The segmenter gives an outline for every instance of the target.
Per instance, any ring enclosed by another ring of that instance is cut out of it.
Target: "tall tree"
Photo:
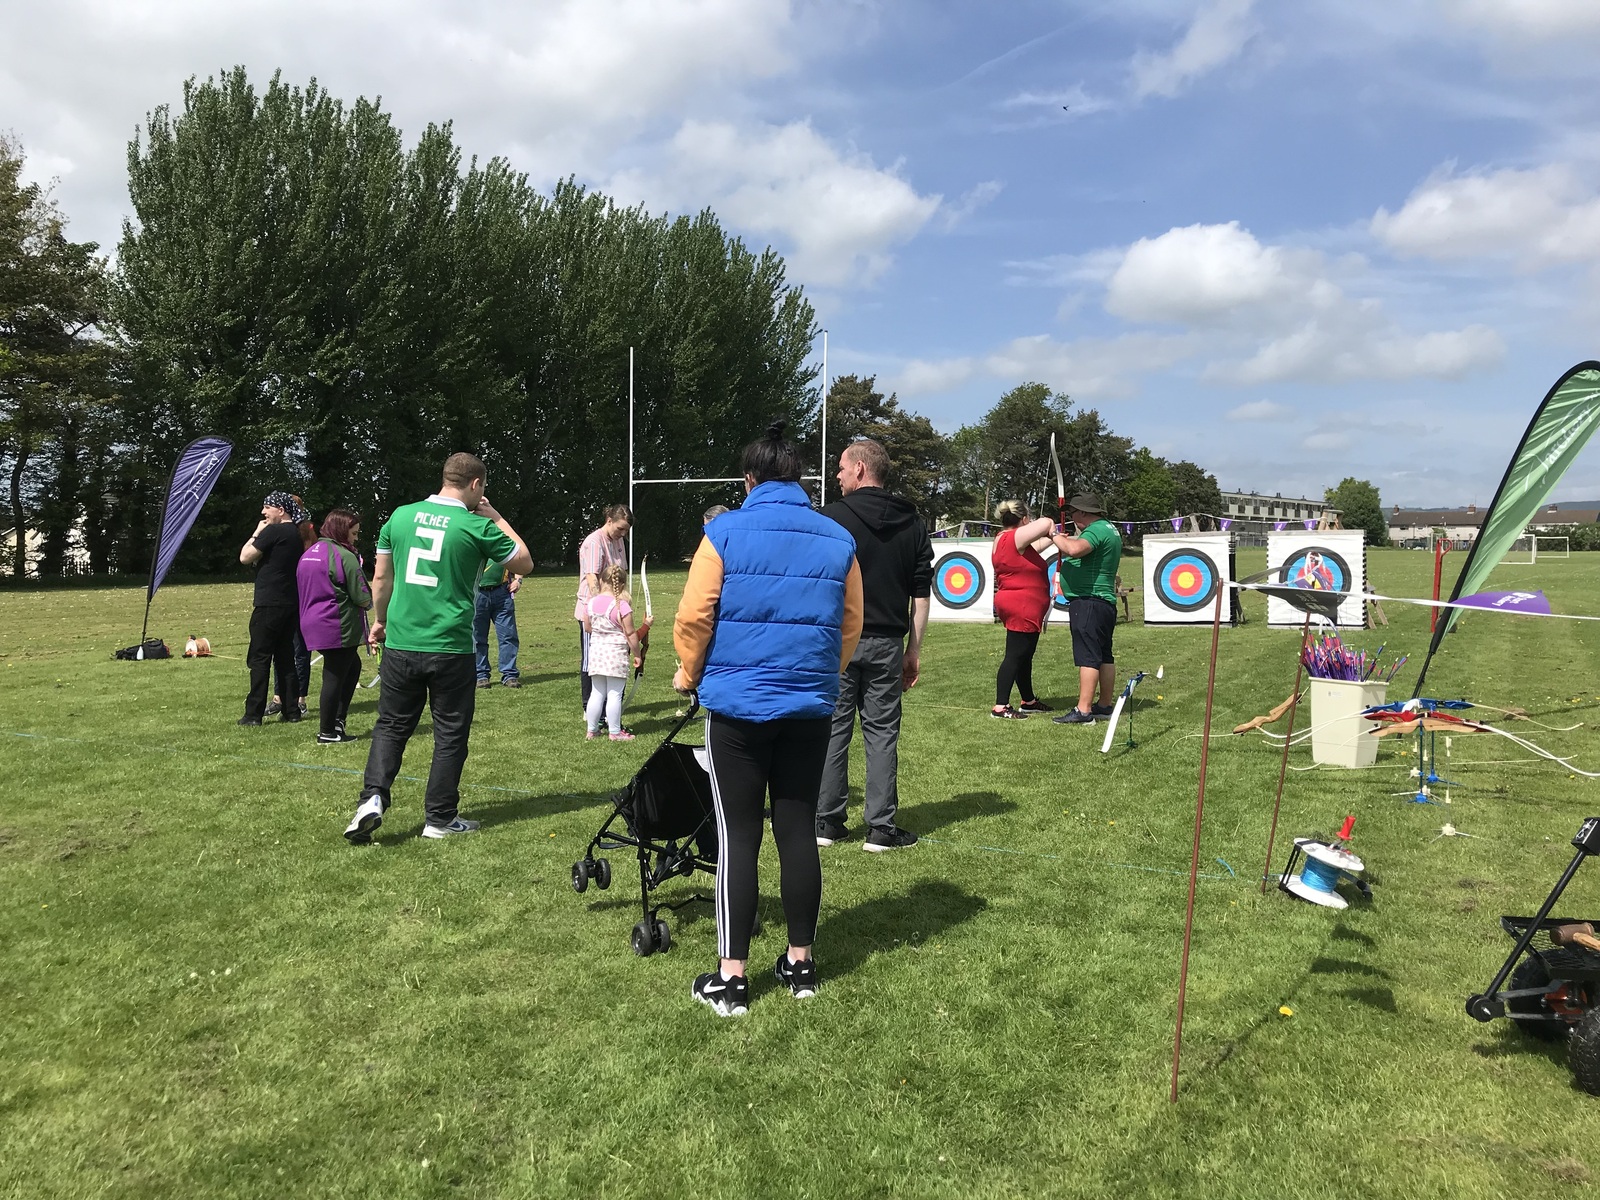
[[[1369,546],[1388,546],[1388,523],[1383,510],[1378,488],[1369,481],[1346,477],[1336,487],[1325,491],[1326,502],[1339,510],[1342,525],[1347,529],[1362,529],[1366,531],[1366,541]]]
[[[1166,464],[1176,489],[1174,506],[1177,513],[1182,515],[1205,514],[1215,517],[1222,512],[1221,492],[1217,479],[1195,463],[1185,460]]]
[[[1124,490],[1124,513],[1128,521],[1150,523],[1170,518],[1175,513],[1179,492],[1178,484],[1166,463],[1147,449],[1141,447],[1132,457],[1132,471]]]

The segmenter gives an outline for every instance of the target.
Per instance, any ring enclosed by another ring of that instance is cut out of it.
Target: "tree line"
[[[490,492],[544,563],[569,562],[604,506],[627,495],[629,348],[634,347],[636,478],[701,478],[731,475],[737,449],[781,416],[820,465],[822,411],[811,354],[815,312],[774,251],[749,249],[709,212],[671,218],[624,206],[569,179],[543,194],[502,159],[465,158],[448,124],[428,126],[409,149],[387,113],[366,98],[347,105],[314,83],[294,88],[276,75],[259,91],[241,69],[184,86],[182,106],[152,111],[126,152],[130,205],[113,266],[92,242],[73,242],[48,191],[22,183],[23,148],[0,140],[0,464],[14,549],[5,568],[18,577],[30,535],[41,539],[40,574],[61,574],[73,549],[99,574],[147,571],[166,478],[178,448],[203,432],[233,438],[236,453],[184,549],[183,572],[235,571],[238,544],[268,491],[297,491],[315,514],[341,503],[364,513],[369,536],[389,510],[435,488],[439,464],[451,450],[473,448],[490,466]],[[978,421],[946,436],[864,376],[833,380],[826,413],[830,459],[851,438],[873,435],[890,449],[902,488],[932,522],[989,518],[1000,499],[1024,499],[1036,513],[1056,505],[1049,446],[1054,434],[1068,490],[1100,492],[1119,521],[1221,510],[1217,480],[1194,462],[1166,462],[1041,382],[1012,388]],[[701,509],[738,493],[716,484],[640,490],[636,541],[641,551],[676,557],[693,548]]]

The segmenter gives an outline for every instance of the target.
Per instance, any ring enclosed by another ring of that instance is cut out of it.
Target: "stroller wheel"
[[[586,891],[590,876],[590,865],[587,859],[573,863],[571,874],[571,884],[574,891],[581,894]]]
[[[597,887],[602,890],[608,889],[611,883],[612,874],[609,861],[603,858],[595,861],[593,868],[593,875]]]
[[[1528,1035],[1542,1041],[1557,1041],[1566,1038],[1568,1028],[1564,1023],[1540,1018],[1538,1014],[1548,1013],[1544,997],[1532,996],[1512,999],[1506,1002],[1507,1014],[1518,1028]],[[1509,988],[1515,990],[1543,987],[1551,982],[1550,974],[1540,959],[1529,956],[1519,964],[1510,977]]]
[[[1600,1095],[1600,1009],[1590,1008],[1580,1019],[1572,1031],[1569,1043],[1569,1062],[1576,1081],[1581,1088],[1593,1095]]]
[[[665,952],[670,948],[672,943],[669,926],[664,919],[657,918],[654,923],[654,928],[656,947],[660,952]]]
[[[656,948],[653,928],[651,922],[647,919],[639,921],[633,928],[631,938],[632,951],[639,957],[647,957],[654,953]]]

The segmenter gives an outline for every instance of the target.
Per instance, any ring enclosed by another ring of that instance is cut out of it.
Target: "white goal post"
[[[1569,537],[1562,535],[1532,535],[1533,545],[1533,552],[1536,558],[1555,558],[1564,559],[1570,556]]]
[[[1535,535],[1525,534],[1516,539],[1505,553],[1501,561],[1501,565],[1532,565],[1536,562],[1538,551]]]

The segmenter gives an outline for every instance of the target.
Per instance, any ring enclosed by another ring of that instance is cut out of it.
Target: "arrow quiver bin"
[[[1600,1097],[1600,918],[1582,920],[1549,915],[1585,859],[1600,853],[1600,817],[1589,817],[1572,840],[1575,855],[1535,916],[1502,916],[1501,926],[1516,944],[1485,992],[1470,997],[1465,1005],[1468,1015],[1483,1023],[1505,1016],[1527,1035],[1545,1041],[1567,1041],[1570,1067],[1580,1088]]]

